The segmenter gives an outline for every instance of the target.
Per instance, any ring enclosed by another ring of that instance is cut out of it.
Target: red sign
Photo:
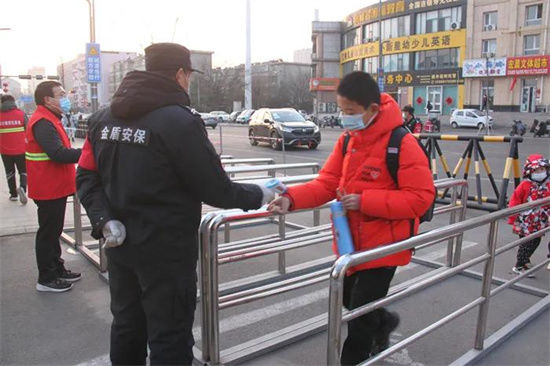
[[[550,74],[550,55],[543,55],[541,56],[534,56],[512,57],[507,57],[507,75],[510,76],[533,75],[543,75]]]
[[[339,84],[340,79],[338,78],[313,78],[311,79],[310,80],[310,91],[336,91]]]

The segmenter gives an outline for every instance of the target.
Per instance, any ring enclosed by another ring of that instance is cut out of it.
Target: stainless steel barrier
[[[490,298],[546,265],[550,260],[545,261],[513,279],[505,281],[492,290],[494,261],[496,256],[534,238],[539,237],[550,231],[550,227],[496,249],[498,221],[512,215],[534,208],[550,205],[550,197],[513,207],[430,231],[394,244],[370,250],[342,256],[333,265],[330,276],[328,341],[327,348],[327,365],[338,365],[341,342],[341,332],[342,322],[351,320],[442,281],[462,272],[477,264],[485,262],[482,280],[481,296],[425,328],[401,341],[363,363],[361,365],[372,365],[473,309],[479,306],[475,338],[474,349],[456,361],[455,365],[463,365],[471,363],[485,354],[484,346]],[[461,264],[456,264],[452,267],[446,266],[436,273],[408,286],[402,291],[349,311],[343,312],[343,283],[346,271],[351,267],[401,251],[418,247],[432,245],[437,242],[461,237],[465,231],[478,228],[490,224],[487,240],[487,253]],[[506,326],[491,339],[492,345],[502,341],[513,331],[550,307],[548,291],[537,289],[543,297],[536,306],[520,316],[521,320],[515,322],[514,326]]]
[[[225,168],[226,173],[231,177],[237,174],[250,173],[258,173],[265,172],[266,175],[250,177],[251,176],[246,176],[233,178],[231,179],[235,181],[255,179],[262,179],[275,177],[277,171],[285,171],[291,169],[311,169],[313,173],[317,173],[319,171],[320,167],[318,163],[293,163],[289,164],[270,164],[266,165],[246,166],[233,166]]]
[[[252,283],[248,282],[246,286],[228,287],[220,292],[219,266],[260,256],[279,253],[332,240],[331,225],[322,225],[286,233],[283,226],[279,234],[270,235],[223,244],[218,244],[218,231],[224,224],[263,219],[277,216],[264,210],[244,212],[240,210],[231,210],[210,214],[204,217],[200,226],[200,288],[202,319],[201,331],[202,347],[197,353],[202,355],[202,360],[214,365],[219,363],[238,362],[269,351],[323,330],[327,324],[326,315],[305,320],[290,327],[268,334],[258,339],[224,350],[220,350],[219,315],[220,310],[283,293],[326,281],[329,277],[331,260],[322,265],[303,266],[293,273],[281,273],[277,276]],[[435,214],[451,213],[451,224],[458,219],[464,219],[466,207],[461,202],[460,197],[467,197],[467,184],[465,180],[446,179],[435,182],[438,189],[451,189],[453,201],[447,205],[435,208]],[[442,239],[436,242],[449,240],[448,251],[460,250],[462,235]],[[446,256],[450,264],[453,259],[452,254]]]
[[[227,165],[232,166],[242,164],[250,165],[261,164],[275,164],[275,160],[272,158],[253,158],[235,159],[231,158],[233,159],[221,159],[221,162],[223,166]]]

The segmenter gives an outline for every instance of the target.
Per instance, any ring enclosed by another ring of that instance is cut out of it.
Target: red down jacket
[[[374,248],[403,240],[417,233],[420,217],[429,207],[433,201],[435,191],[432,176],[424,153],[413,136],[409,134],[402,139],[398,173],[399,189],[395,184],[387,168],[386,161],[386,150],[392,130],[402,124],[401,110],[391,96],[382,92],[380,111],[374,122],[368,128],[358,131],[352,132],[345,157],[342,153],[344,133],[338,140],[319,175],[314,181],[291,187],[287,193],[292,202],[292,210],[317,207],[336,198],[337,189],[348,194],[361,194],[361,206],[359,211],[348,211],[348,219],[356,251]],[[349,273],[364,269],[388,266],[399,266],[409,264],[411,257],[411,251],[407,250],[353,267]],[[332,249],[337,254],[335,242]]]

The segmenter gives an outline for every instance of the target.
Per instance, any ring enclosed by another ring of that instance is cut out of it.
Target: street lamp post
[[[95,35],[95,5],[94,0],[86,0],[89,6],[89,14],[90,36],[90,43],[95,43],[96,40]],[[91,81],[90,86],[91,100],[92,112],[96,112],[98,109],[98,88],[97,83]]]
[[[482,98],[482,102],[483,104],[485,98],[486,98],[485,103],[484,102],[485,106],[486,126],[487,132],[489,135],[489,112],[488,114],[489,106],[489,79],[490,81],[489,74],[489,59],[494,57],[494,54],[491,52],[486,52],[485,55],[485,62],[486,60],[485,67],[485,86],[483,93]]]

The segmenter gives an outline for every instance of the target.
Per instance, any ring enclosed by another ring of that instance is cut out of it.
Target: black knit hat
[[[180,67],[185,71],[192,71],[202,73],[201,71],[192,68],[190,52],[186,47],[175,43],[156,43],[145,48],[145,67],[147,71],[177,71]]]

